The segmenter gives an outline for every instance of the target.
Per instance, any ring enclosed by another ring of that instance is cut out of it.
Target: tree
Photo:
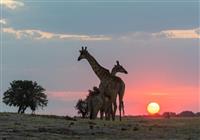
[[[79,99],[75,107],[78,111],[79,112],[77,113],[82,115],[82,118],[86,118],[88,114],[87,103],[85,100]]]
[[[172,117],[176,117],[176,113],[174,112],[164,112],[162,115],[163,117],[168,118]]]
[[[194,117],[196,115],[191,111],[182,111],[182,112],[178,114],[178,116],[183,117]]]
[[[47,99],[47,95],[44,93],[45,89],[41,86],[36,83],[36,82],[25,80],[15,80],[17,81],[12,81],[10,84],[10,86],[6,92],[4,92],[3,102],[7,105],[11,106],[18,107],[18,113],[19,113],[23,114],[27,108],[30,108],[32,111],[33,112],[40,107],[44,108],[43,107],[47,106],[48,101]]]
[[[196,112],[198,113],[194,114],[198,117],[200,117],[200,112]]]

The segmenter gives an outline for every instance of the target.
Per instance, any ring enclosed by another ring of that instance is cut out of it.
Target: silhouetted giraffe
[[[95,59],[92,55],[91,56],[87,50],[87,47],[82,47],[82,50],[78,51],[80,52],[80,56],[78,57],[78,61],[83,60],[81,59],[86,59],[89,63],[95,73],[100,80],[100,82],[99,89],[101,94],[105,94],[105,96],[110,96],[111,103],[110,101],[111,106],[113,103],[114,105],[114,110],[117,110],[115,109],[116,107],[114,99],[115,101],[117,94],[114,89],[112,91],[109,87],[108,84],[110,84],[111,80],[113,83],[112,77],[109,71],[110,70],[108,70],[100,65]],[[106,110],[100,111],[102,112],[106,112],[109,107],[108,105],[105,109]],[[112,111],[111,109],[112,115],[113,120],[114,118],[113,109]],[[101,114],[101,119],[103,116],[103,114]],[[116,88],[112,86],[111,88]],[[107,93],[108,92],[110,93]]]
[[[116,100],[118,91],[120,91],[121,85],[121,79],[119,77],[111,75],[109,71],[103,67],[99,65],[97,61],[95,60],[93,56],[91,56],[87,50],[87,47],[83,48],[83,46],[81,51],[80,49],[80,56],[78,57],[78,61],[80,61],[82,59],[87,59],[93,70],[97,76],[100,80],[101,81],[99,87],[100,93],[106,95],[104,96],[108,96],[110,99],[110,105],[108,103],[108,106],[104,108],[107,109],[109,109],[109,107],[113,105],[114,105],[114,111],[112,107],[111,108],[112,117],[113,121],[115,119],[116,109],[117,109]],[[101,112],[101,119],[103,116],[103,114]],[[105,110],[105,112],[109,112],[106,110]],[[121,109],[121,104],[120,107]],[[104,111],[100,111],[102,112]]]
[[[117,92],[119,97],[119,107],[120,121],[121,119],[121,108],[123,111],[123,116],[125,114],[124,109],[124,105],[123,100],[125,89],[125,85],[124,81],[120,78],[121,79],[120,82],[121,80],[120,84],[121,82],[120,87],[119,89],[121,89]],[[112,68],[111,74],[112,76],[116,76],[117,78],[116,73],[117,73],[121,72],[120,73],[128,74],[128,72],[124,69],[122,65],[119,64],[119,61],[116,61],[117,65],[113,65],[115,66]]]
[[[88,111],[90,115],[90,119],[95,119],[99,110],[101,111],[101,110],[103,111],[109,101],[109,98],[104,96],[103,94],[100,94],[100,92],[98,88],[96,87],[94,87],[93,90],[89,90],[89,93],[86,99],[87,104],[88,108]],[[119,103],[123,104],[120,106],[119,104],[120,119],[121,121],[121,107],[124,115],[123,99],[124,91],[125,90],[123,90],[125,86],[123,80],[121,86],[122,87],[120,91],[118,92],[119,98]],[[119,61],[117,61],[117,65],[114,65],[113,69],[112,67],[111,75],[115,76],[118,72],[127,74],[127,72],[119,63]],[[110,119],[110,113],[112,112],[105,112],[106,118],[106,119]],[[111,105],[110,109],[112,107]],[[111,110],[112,109],[108,110],[111,111]],[[102,111],[101,113],[103,113]]]
[[[81,50],[79,50],[80,54],[79,58],[78,56],[78,61],[83,60],[81,59],[86,59],[88,61],[94,72],[96,74],[100,81],[99,89],[101,94],[105,94],[105,89],[104,91],[105,83],[106,85],[108,80],[109,82],[109,80],[111,76],[111,75],[108,69],[105,68],[100,65],[91,54],[87,51],[87,47],[84,48],[83,46]],[[102,108],[101,111],[102,112],[106,111],[104,109],[109,107],[106,106],[103,110]],[[103,114],[101,114],[101,119],[103,116]],[[111,101],[110,105],[112,103]],[[111,94],[106,94],[109,95]]]
[[[109,98],[105,97],[104,94],[100,94],[100,90],[96,87],[93,87],[93,90],[89,90],[89,93],[85,100],[87,103],[87,108],[89,115],[90,119],[94,119],[96,118],[99,111],[100,109],[101,111],[103,107],[104,108],[109,101]]]
[[[117,65],[114,65],[114,66],[111,71],[111,75],[116,77],[120,79],[118,80],[121,81],[119,85],[119,88],[115,87],[120,90],[118,91],[117,92],[117,93],[119,97],[119,108],[120,120],[121,122],[121,110],[123,111],[123,115],[125,114],[124,111],[124,106],[123,99],[125,88],[125,83],[120,78],[116,76],[116,73],[121,73],[128,74],[128,72],[124,69],[122,65],[119,64],[119,61],[116,61]],[[110,110],[107,111],[109,112],[104,112],[107,114],[105,114],[107,119],[110,119]],[[117,105],[116,100],[115,98],[115,102],[114,106],[115,106]],[[111,105],[110,109],[112,107]]]

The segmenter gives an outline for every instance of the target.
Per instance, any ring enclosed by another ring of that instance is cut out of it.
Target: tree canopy
[[[4,92],[3,101],[6,105],[17,107],[18,107],[18,113],[24,113],[27,108],[30,108],[32,111],[33,112],[40,107],[44,108],[43,107],[47,106],[48,101],[47,99],[47,95],[44,93],[45,89],[41,86],[36,83],[36,82],[25,80],[15,80],[10,83],[10,86],[6,92]]]

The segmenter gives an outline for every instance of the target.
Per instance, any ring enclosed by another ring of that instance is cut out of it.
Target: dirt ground
[[[184,118],[179,118],[181,117],[167,119],[165,118],[134,117],[124,117],[121,123],[119,120],[113,121],[92,120],[77,118],[64,117],[54,116],[32,115],[21,115],[13,113],[0,113],[0,140],[63,140],[68,140],[66,139],[74,140],[78,139],[89,140],[111,140],[109,139],[132,140],[200,140],[200,117]]]

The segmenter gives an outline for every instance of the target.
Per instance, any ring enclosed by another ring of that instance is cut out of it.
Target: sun
[[[153,115],[159,112],[160,110],[160,105],[159,104],[155,102],[152,102],[147,105],[147,110],[149,114]]]

